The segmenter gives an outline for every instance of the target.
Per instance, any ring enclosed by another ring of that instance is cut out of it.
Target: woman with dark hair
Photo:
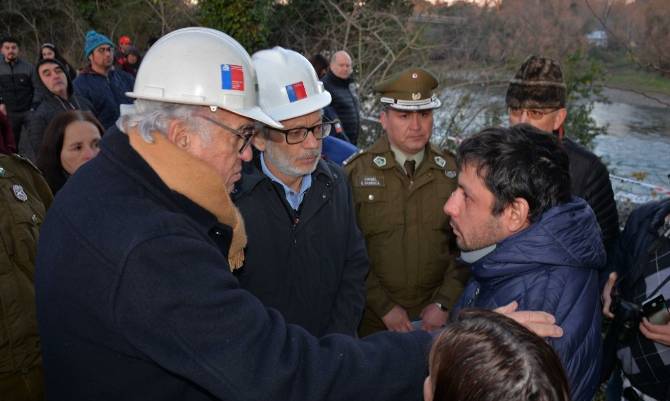
[[[47,128],[44,137],[36,163],[44,175],[49,186],[54,194],[64,185],[70,175],[74,174],[76,170],[99,153],[99,142],[104,132],[102,125],[90,112],[77,110],[63,113],[54,118]]]
[[[467,309],[460,312],[456,322],[449,324],[434,342],[429,359],[429,374],[424,384],[424,401],[570,401],[570,392],[567,380],[559,357],[548,343],[513,320],[503,315],[492,311],[480,309]]]
[[[77,74],[76,70],[60,53],[58,49],[54,44],[50,43],[45,43],[41,45],[40,50],[38,57],[38,62],[44,60],[49,60],[54,59],[60,62],[64,66],[64,71],[70,80],[71,82],[76,78]]]

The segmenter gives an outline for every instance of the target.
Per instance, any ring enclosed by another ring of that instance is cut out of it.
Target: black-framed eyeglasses
[[[208,121],[213,124],[218,126],[230,132],[238,137],[242,142],[242,144],[238,152],[243,153],[249,145],[254,136],[259,132],[261,125],[260,123],[254,123],[245,125],[237,129],[230,127],[225,124],[208,117],[200,115],[197,116]]]
[[[330,135],[333,126],[339,122],[340,120],[328,121],[317,124],[310,127],[298,127],[285,130],[271,128],[267,128],[272,131],[280,133],[284,135],[287,144],[297,144],[301,143],[306,139],[310,132],[314,135],[315,139],[320,140]]]
[[[509,108],[509,114],[519,119],[525,111],[529,118],[533,120],[540,120],[546,115],[553,113],[559,110],[559,109],[544,110],[538,109],[514,108]]]

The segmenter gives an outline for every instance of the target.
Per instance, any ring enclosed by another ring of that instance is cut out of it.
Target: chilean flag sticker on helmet
[[[244,91],[244,71],[242,66],[237,65],[225,64],[221,64],[221,89],[231,90]]]
[[[307,96],[306,91],[304,85],[302,81],[295,83],[285,86],[290,103],[306,98]]]

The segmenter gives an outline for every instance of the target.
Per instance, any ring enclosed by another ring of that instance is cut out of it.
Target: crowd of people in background
[[[50,399],[348,399],[451,401],[590,401],[606,381],[608,401],[670,400],[670,199],[645,205],[631,214],[622,235],[608,170],[596,155],[570,139],[565,129],[567,89],[559,61],[540,56],[529,56],[510,80],[505,98],[510,127],[490,127],[464,140],[454,153],[431,144],[435,112],[444,103],[437,78],[427,68],[411,67],[396,72],[373,86],[381,109],[379,120],[384,132],[371,146],[360,150],[361,109],[352,56],[342,49],[309,57],[278,46],[249,55],[233,37],[208,28],[184,28],[164,36],[144,55],[126,34],[114,41],[93,29],[85,34],[83,68],[74,68],[53,43],[43,43],[34,65],[24,59],[17,38],[2,38],[0,64],[0,242],[0,323],[0,399],[13,401]],[[603,342],[603,316],[612,320]]]

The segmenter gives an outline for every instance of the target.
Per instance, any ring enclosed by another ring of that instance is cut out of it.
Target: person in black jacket
[[[322,119],[321,109],[330,103],[330,94],[322,88],[309,61],[297,52],[278,47],[257,52],[252,58],[258,75],[260,104],[266,113],[284,125],[284,130],[268,129],[254,141],[259,150],[252,163],[246,165],[242,180],[234,199],[244,218],[249,240],[246,261],[238,276],[242,287],[249,290],[266,305],[278,309],[289,323],[296,323],[318,337],[335,332],[355,336],[365,303],[365,277],[368,271],[368,260],[362,235],[356,223],[351,191],[343,171],[335,164],[321,159],[322,139],[330,133],[333,124]],[[290,87],[295,82],[300,82],[293,98],[280,93],[281,88]]]
[[[586,200],[595,213],[602,233],[604,244],[609,253],[619,233],[617,209],[607,168],[597,156],[574,141],[564,135],[563,126],[567,116],[566,101],[566,87],[560,65],[556,60],[532,55],[522,65],[511,81],[506,94],[506,102],[509,112],[509,124],[528,123],[544,131],[557,134],[569,158],[569,165],[572,194]]]
[[[6,107],[6,113],[11,123],[17,146],[20,142],[21,131],[26,123],[27,114],[31,108],[38,104],[42,94],[39,88],[39,83],[33,66],[19,58],[19,44],[17,39],[10,37],[4,37],[1,46],[3,57],[0,57],[0,103],[4,103]]]
[[[28,115],[27,134],[19,146],[20,153],[32,160],[35,161],[41,145],[44,134],[46,128],[56,115],[67,111],[78,110],[91,111],[93,107],[89,100],[74,94],[70,76],[66,74],[66,67],[56,59],[44,59],[38,62],[36,70],[42,84],[46,88],[45,95],[39,106]]]
[[[353,71],[351,58],[346,51],[342,50],[333,54],[330,61],[330,70],[322,79],[325,89],[332,95],[332,103],[327,107],[325,113],[333,119],[338,119],[341,123],[343,129],[343,133],[337,132],[339,139],[347,138],[352,144],[357,145],[360,127],[360,106],[355,84],[352,75]]]

